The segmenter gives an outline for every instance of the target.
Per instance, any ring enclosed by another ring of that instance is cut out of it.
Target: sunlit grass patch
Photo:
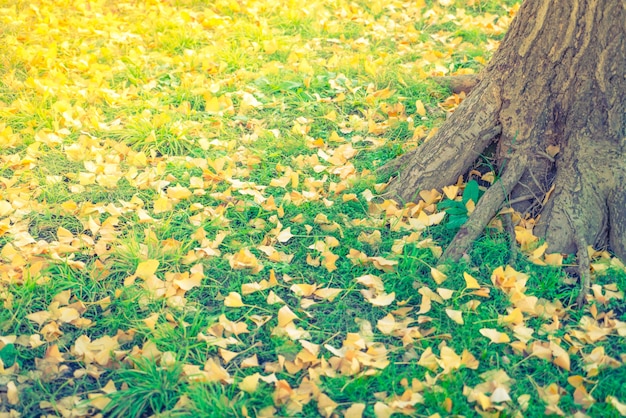
[[[6,47],[0,66],[0,369],[0,414],[87,416],[346,416],[518,414],[542,416],[553,392],[565,414],[615,415],[607,395],[626,403],[624,389],[607,381],[623,381],[624,272],[605,252],[594,255],[594,303],[581,312],[570,308],[578,289],[560,267],[542,266],[541,244],[520,233],[522,250],[510,268],[509,238],[494,224],[460,263],[439,265],[438,257],[457,229],[437,205],[446,198],[463,206],[464,182],[442,195],[427,190],[403,207],[385,199],[385,177],[375,169],[426,141],[463,99],[431,80],[432,76],[479,72],[502,36],[518,3],[513,1],[277,1],[183,0],[141,3],[65,3],[40,0],[0,9],[0,43]],[[579,376],[592,401],[575,389]],[[487,381],[501,388],[496,394],[480,385]]]

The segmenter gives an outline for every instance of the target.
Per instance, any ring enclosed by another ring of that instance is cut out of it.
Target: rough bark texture
[[[626,261],[626,18],[625,0],[525,0],[498,51],[480,76],[480,81],[432,139],[387,167],[399,170],[399,175],[390,185],[391,192],[402,201],[413,200],[420,190],[444,187],[455,182],[459,175],[465,174],[480,154],[491,144],[497,143],[496,157],[502,180],[510,169],[522,174],[506,195],[518,210],[540,216],[535,233],[546,238],[551,252],[574,253],[582,241],[600,248],[609,246],[622,260]],[[447,256],[458,258],[464,249],[458,245],[461,238],[457,235]],[[484,227],[484,220],[479,220],[471,228]],[[492,205],[501,197],[495,197],[486,206]],[[558,147],[556,157],[550,154]]]

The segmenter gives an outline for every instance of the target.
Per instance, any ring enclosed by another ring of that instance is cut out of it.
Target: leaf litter
[[[515,238],[527,258],[525,270],[504,264],[477,267],[433,265],[443,250],[432,231],[449,220],[437,206],[445,197],[469,210],[462,181],[441,191],[421,191],[419,201],[401,206],[382,197],[386,184],[377,182],[373,169],[396,155],[398,145],[406,150],[432,137],[438,125],[465,97],[443,93],[427,83],[430,76],[477,73],[489,58],[519,5],[513,2],[444,1],[330,2],[237,1],[221,0],[204,5],[188,2],[149,1],[138,3],[35,1],[1,5],[3,56],[0,110],[0,301],[0,416],[82,416],[216,413],[239,416],[308,415],[358,417],[362,416],[478,414],[494,416],[545,414],[585,416],[599,410],[626,415],[626,392],[618,390],[599,398],[594,394],[607,373],[624,382],[626,322],[622,307],[624,289],[610,280],[592,284],[589,307],[576,313],[563,297],[544,298],[527,285],[539,267],[567,264],[562,254],[550,254],[531,232],[535,220],[516,218]],[[140,377],[172,371],[172,396],[147,404]],[[622,264],[607,253],[589,249],[596,275],[625,270]],[[201,388],[221,388],[207,398],[193,395]]]

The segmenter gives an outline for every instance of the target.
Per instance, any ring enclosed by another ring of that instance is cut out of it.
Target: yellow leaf
[[[260,283],[256,282],[251,282],[253,283],[246,283],[242,284],[241,289],[241,293],[244,295],[248,295],[256,292],[264,290],[269,286],[265,285],[265,286]]]
[[[153,276],[156,272],[160,264],[158,260],[153,259],[149,259],[149,260],[139,263],[136,270],[135,275],[143,280],[147,280]]]
[[[204,365],[204,369],[207,373],[206,377],[209,382],[227,382],[231,380],[229,373],[217,362],[213,359],[209,359]]]
[[[263,265],[259,262],[255,255],[251,253],[249,249],[243,248],[235,254],[230,258],[229,263],[232,269],[235,270],[250,269],[253,274],[255,274],[259,272],[263,269]]]
[[[553,253],[549,254],[544,255],[544,261],[547,265],[554,266],[558,266],[556,267],[562,266],[563,262],[563,255],[559,253]]]
[[[500,332],[494,329],[483,328],[478,331],[482,334],[482,335],[488,338],[494,343],[506,343],[510,342],[510,340],[509,336],[505,333]]]
[[[389,406],[379,401],[375,403],[374,407],[374,411],[376,418],[387,418],[391,417],[394,412],[394,410]]]
[[[452,296],[454,293],[454,291],[450,289],[442,288],[437,288],[437,294],[444,300],[448,300],[453,297]]]
[[[550,344],[550,348],[552,351],[553,358],[553,363],[562,368],[569,371],[570,369],[570,363],[571,365],[569,354],[561,347],[555,342],[551,340]]]
[[[377,327],[382,333],[386,335],[390,335],[394,330],[396,326],[396,322],[394,316],[390,314],[387,314],[386,316],[377,321]]]
[[[240,294],[236,292],[230,292],[228,296],[224,299],[224,305],[227,307],[243,307],[244,305],[242,301],[242,298]]]
[[[256,354],[242,360],[240,364],[241,369],[247,368],[258,367],[259,363],[258,358]]]
[[[510,313],[502,318],[502,321],[505,323],[517,325],[523,323],[524,319],[521,309],[517,308],[514,308]]]
[[[621,416],[626,416],[626,403],[621,402],[616,398],[610,395],[606,397],[606,402],[611,404],[618,412]]]
[[[395,299],[395,292],[389,293],[391,294],[382,293],[374,297],[371,295],[371,291],[367,290],[361,290],[361,292],[365,298],[368,302],[375,306],[387,306],[391,304]]]
[[[333,122],[337,120],[337,113],[333,110],[332,110],[322,117],[328,120],[333,121]]]
[[[444,369],[444,373],[451,372],[449,371],[455,370],[461,367],[462,363],[461,357],[454,352],[454,350],[446,346],[441,348],[440,353],[440,358],[439,365]]]
[[[430,297],[423,295],[418,314],[424,314],[428,313],[431,309],[432,306]]]
[[[252,375],[246,376],[238,385],[239,389],[243,391],[248,393],[252,393],[256,391],[258,387],[260,375],[258,372]]]
[[[498,403],[507,402],[511,400],[511,399],[507,390],[503,387],[497,387],[493,392],[490,397],[490,401],[494,403]]]
[[[447,186],[443,188],[443,191],[445,195],[448,199],[453,200],[457,197],[459,189],[459,185],[450,185],[452,186]]]
[[[280,232],[277,236],[277,240],[282,243],[284,243],[290,240],[293,236],[293,235],[290,230],[290,227],[288,227]]]
[[[388,272],[393,272],[394,270],[394,266],[398,264],[398,261],[394,260],[388,260],[382,257],[375,256],[377,257],[369,257],[368,260],[370,260],[374,266],[376,268],[383,271]]]
[[[170,186],[167,190],[167,196],[172,199],[176,199],[180,200],[187,199],[192,196],[192,192],[187,188],[179,185],[171,187]]]
[[[469,289],[480,289],[480,286],[475,278],[468,274],[469,273],[464,272],[463,274],[466,284],[466,288]]]
[[[241,354],[236,352],[235,352],[221,348],[218,348],[218,351],[224,362],[226,364],[228,363],[238,355]]]
[[[19,402],[19,394],[18,389],[14,382],[13,381],[9,381],[6,385],[7,392],[6,393],[9,405],[17,405]]]
[[[290,288],[290,290],[298,296],[303,297],[308,297],[312,295],[315,291],[317,287],[316,285],[306,284],[293,284]]]
[[[152,315],[148,317],[143,320],[144,323],[149,329],[154,330],[159,318],[159,314],[157,313],[153,313]]]
[[[418,365],[422,366],[433,372],[437,370],[439,366],[437,360],[436,356],[429,346],[422,354],[418,362]]]
[[[271,305],[272,304],[280,303],[284,303],[284,301],[272,291],[270,291],[266,300],[267,303]]]
[[[439,284],[443,283],[447,278],[447,277],[444,273],[437,269],[433,267],[431,267],[430,271],[431,275],[436,283]]]
[[[295,315],[291,309],[286,305],[279,309],[278,314],[278,324],[280,327],[284,327],[288,324],[292,322],[293,320],[298,319],[297,315]]]
[[[350,406],[344,413],[344,418],[362,418],[363,413],[365,409],[366,405],[362,403],[355,403]]]
[[[315,290],[314,295],[319,298],[325,300],[331,301],[331,302],[340,294],[343,289],[335,288],[322,288],[324,289],[319,289]]]
[[[461,311],[449,309],[444,310],[448,316],[455,322],[462,325],[464,324],[464,322]]]
[[[426,116],[426,110],[424,105],[421,100],[417,100],[415,104],[416,110],[416,112],[418,115],[423,117]]]
[[[317,404],[318,410],[321,415],[325,417],[329,417],[333,416],[333,411],[337,408],[338,404],[331,399],[330,397],[323,393],[321,393],[317,400]]]
[[[339,258],[339,256],[329,251],[324,251],[321,255],[323,259],[322,264],[327,270],[329,272],[331,272],[337,269],[337,267],[335,263]]]
[[[373,275],[369,274],[363,276],[357,277],[355,280],[359,283],[369,288],[372,288],[380,292],[384,291],[384,285],[380,277]]]

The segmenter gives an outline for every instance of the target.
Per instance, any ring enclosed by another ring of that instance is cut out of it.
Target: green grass
[[[398,397],[419,393],[423,400],[395,414],[415,416],[496,414],[496,407],[483,411],[465,394],[499,370],[512,378],[500,416],[544,416],[546,405],[538,390],[555,382],[562,390],[559,405],[566,415],[617,416],[606,396],[625,402],[624,337],[614,328],[596,341],[584,341],[585,326],[597,319],[604,328],[626,321],[623,300],[614,298],[579,311],[573,307],[579,288],[562,268],[535,265],[521,252],[513,269],[528,276],[523,294],[551,312],[524,311],[523,323],[534,332],[525,353],[506,343],[495,343],[481,333],[490,328],[516,339],[513,326],[498,319],[512,313],[518,301],[491,282],[493,271],[510,263],[509,236],[496,229],[488,228],[461,262],[438,266],[438,254],[456,234],[448,215],[439,225],[413,229],[406,214],[385,206],[375,189],[388,180],[374,170],[418,145],[413,131],[421,126],[426,134],[443,123],[447,114],[439,106],[451,93],[428,78],[431,72],[479,71],[490,54],[485,45],[501,39],[515,1],[458,2],[447,9],[435,1],[413,3],[321,0],[306,4],[289,0],[200,2],[189,0],[129,5],[77,3],[73,8],[42,0],[34,7],[2,8],[0,37],[7,50],[0,65],[0,118],[18,138],[14,143],[0,137],[0,414],[127,417],[323,416],[323,394],[337,404],[333,412],[340,417],[352,404],[363,403],[366,418]],[[616,264],[600,273],[601,258],[593,280],[605,293],[626,291],[626,273]],[[570,371],[529,351],[531,342],[556,343],[570,353]],[[355,278],[369,275],[379,277],[384,294],[396,296],[389,305],[375,306]],[[459,355],[466,350],[479,362],[476,369],[463,366],[444,374],[448,349]],[[585,376],[584,385],[597,402],[586,408],[576,402],[570,376]],[[355,252],[398,263],[387,271],[348,257]],[[587,355],[601,346],[606,356],[596,375],[587,375]],[[302,295],[310,285],[314,290],[340,289],[335,298]],[[236,268],[240,250],[253,255],[249,268]],[[289,328],[280,323],[286,305],[297,318]],[[256,372],[263,376],[255,390],[242,390]],[[8,382],[15,382],[20,402],[10,403]],[[467,289],[465,273],[472,275],[483,289]],[[195,380],[188,371],[219,365]],[[384,366],[368,357],[385,347]],[[293,258],[289,261],[267,255],[268,247]],[[383,331],[390,314],[399,326],[391,332]],[[438,284],[430,272],[435,267],[448,277]],[[430,350],[437,360],[430,366],[419,361]],[[229,306],[233,292],[241,295],[243,306]],[[525,410],[516,400],[524,394],[531,397]],[[459,325],[449,312],[461,311],[464,323]],[[423,103],[427,115],[416,114],[416,101]],[[304,356],[311,343],[318,347],[312,358]],[[332,266],[322,264],[333,255],[339,256]],[[99,346],[113,340],[114,349]]]

